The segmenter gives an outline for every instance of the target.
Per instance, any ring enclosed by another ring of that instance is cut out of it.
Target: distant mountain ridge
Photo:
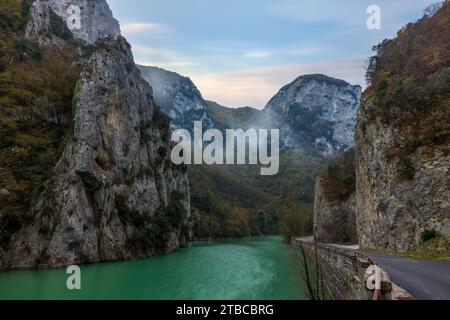
[[[204,128],[209,128],[213,126],[213,121],[209,113],[207,104],[203,98],[200,92],[192,81],[187,77],[182,76],[174,72],[168,71],[157,67],[153,67],[138,65],[143,77],[151,86],[156,104],[160,106],[162,111],[170,117],[172,129],[182,128],[192,130],[194,121],[203,121]]]
[[[245,129],[252,128],[256,128],[260,126],[262,122],[261,121],[263,115],[262,111],[251,107],[233,108],[229,108],[221,105],[215,102],[210,101],[206,101],[208,106],[208,110],[212,117],[217,128],[241,128]]]
[[[269,102],[264,110],[267,122],[273,127],[278,127],[282,129],[282,137],[284,137],[284,144],[289,148],[305,148],[312,147],[317,150],[324,156],[330,156],[337,152],[346,151],[354,145],[354,137],[357,114],[363,89],[358,85],[351,85],[345,81],[320,74],[302,75],[281,89]]]
[[[356,123],[356,118],[362,92],[362,87],[352,85],[343,80],[333,78],[320,74],[303,75],[284,87],[272,98],[264,109],[260,110],[248,107],[234,109],[225,107],[217,103],[204,100],[200,92],[191,80],[176,73],[155,67],[140,66],[143,76],[152,87],[155,101],[171,119],[173,129],[180,128],[189,129],[193,127],[193,122],[202,120],[205,128],[216,128],[224,130],[230,128],[281,128],[282,145],[284,149],[299,149],[326,157],[330,157],[337,152],[346,151],[354,145],[354,131]]]
[[[280,174],[269,178],[260,176],[253,166],[191,166],[188,171],[191,184],[191,194],[193,213],[193,230],[194,238],[210,238],[239,237],[279,232],[279,228],[291,228],[289,218],[299,221],[296,226],[306,234],[311,231],[315,178],[325,170],[325,166],[333,155],[352,146],[357,110],[362,89],[358,86],[353,86],[344,81],[323,75],[304,75],[282,88],[263,110],[248,107],[238,108],[228,108],[212,101],[206,101],[190,79],[156,67],[140,67],[144,78],[153,88],[153,95],[156,102],[171,119],[173,129],[180,128],[191,129],[194,121],[208,119],[204,128],[211,127],[220,129],[281,128],[282,148],[280,156]]]

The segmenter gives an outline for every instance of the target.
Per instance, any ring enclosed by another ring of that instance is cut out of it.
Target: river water
[[[251,300],[255,299],[294,300],[306,298],[305,288],[291,255],[296,254],[287,246],[283,244],[280,237],[267,237],[193,243],[186,248],[172,254],[138,261],[96,264],[81,266],[81,291],[69,291],[66,285],[67,275],[63,269],[47,271],[25,271],[0,273],[0,299],[135,299],[140,300],[177,299],[202,299],[206,300],[239,299]]]

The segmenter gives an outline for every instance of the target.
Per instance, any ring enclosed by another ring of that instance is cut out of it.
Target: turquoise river
[[[161,299],[178,300],[182,299],[193,300],[211,300],[236,299],[289,300],[306,299],[305,288],[295,264],[294,251],[282,243],[281,237],[267,237],[193,243],[177,252],[159,257],[136,261],[97,264],[81,266],[81,291],[68,291],[66,284],[68,276],[63,269],[44,271],[24,271],[0,273],[0,300],[9,299],[51,299],[110,299],[157,300]]]

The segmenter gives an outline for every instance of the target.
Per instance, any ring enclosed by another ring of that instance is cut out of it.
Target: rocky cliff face
[[[392,251],[405,251],[415,248],[421,241],[421,234],[427,230],[435,230],[441,234],[446,236],[450,235],[450,180],[449,176],[450,162],[449,149],[448,145],[437,147],[433,150],[428,147],[421,147],[412,154],[405,158],[390,159],[389,152],[407,141],[405,133],[400,127],[399,123],[388,125],[383,124],[379,121],[367,121],[371,101],[366,101],[359,117],[357,132],[357,186],[356,199],[358,218],[358,233],[361,246]],[[410,169],[410,174],[404,171]],[[408,177],[403,174],[412,175]]]
[[[56,267],[66,265],[147,257],[172,251],[180,247],[189,235],[188,222],[190,211],[190,191],[185,169],[173,166],[170,158],[169,123],[155,106],[151,94],[151,89],[134,63],[129,44],[121,37],[108,37],[116,34],[115,29],[105,35],[108,39],[97,39],[92,55],[82,62],[83,68],[74,96],[73,135],[68,142],[50,180],[42,187],[34,205],[31,221],[12,237],[10,248],[0,259],[0,268],[5,269],[40,267]],[[35,10],[43,10],[45,14],[33,15],[29,24],[33,26],[45,25],[47,21],[40,21],[50,15],[51,6],[46,6],[47,1],[37,0],[34,5]],[[89,42],[101,36],[102,28],[96,30],[74,33],[75,38]],[[99,12],[107,12],[104,1],[84,1],[91,3],[82,9],[101,8]],[[86,17],[94,17],[97,12],[86,13]]]
[[[268,104],[265,109],[267,122],[273,127],[282,127],[285,146],[292,148],[307,148],[311,146],[325,156],[329,156],[338,151],[345,151],[354,145],[354,129],[356,122],[357,111],[359,107],[362,90],[361,86],[353,86],[344,81],[328,77],[324,75],[306,75],[298,78],[290,84],[284,87],[280,91]]]
[[[446,1],[442,8],[434,15],[427,15],[416,23],[409,25],[403,29],[395,40],[382,42],[377,48],[377,55],[372,59],[368,74],[372,84],[365,93],[358,120],[356,135],[356,153],[357,157],[356,180],[356,198],[359,241],[362,247],[369,247],[391,251],[404,251],[415,248],[422,240],[424,232],[432,232],[448,237],[450,233],[450,145],[449,141],[450,61],[450,3]]]
[[[55,44],[55,37],[60,36],[64,25],[70,30],[74,37],[89,44],[93,44],[99,39],[109,37],[117,38],[120,34],[120,27],[118,22],[114,19],[111,11],[106,1],[102,0],[36,0],[33,4],[30,13],[31,19],[26,28],[26,37],[38,40],[40,43]],[[56,21],[55,17],[60,17],[61,21]]]
[[[323,188],[319,187],[316,194],[316,224],[319,238],[326,239],[345,226],[345,220],[339,218],[339,212],[356,212],[357,235],[360,247],[373,248],[390,252],[402,252],[414,250],[432,237],[440,237],[445,243],[450,235],[450,112],[450,23],[450,3],[446,1],[430,10],[418,21],[403,28],[396,39],[384,41],[374,48],[376,55],[370,59],[367,75],[370,85],[364,93],[357,121],[356,132],[355,194],[349,201],[341,199],[330,206],[323,198]],[[339,183],[328,185],[337,194],[343,185],[334,174],[332,181]],[[338,172],[342,166],[332,169]],[[338,218],[330,218],[331,212]],[[335,226],[327,228],[330,223]]]
[[[171,119],[172,128],[176,129],[180,128],[189,130],[193,130],[194,121],[202,121],[204,128],[213,128],[213,121],[209,113],[207,105],[199,91],[191,80],[176,73],[164,70],[160,68],[154,67],[139,66],[143,76],[153,88],[153,96],[156,102],[161,108]]]
[[[318,179],[316,183],[314,213],[314,229],[317,240],[323,243],[333,243],[354,244],[358,243],[356,224],[356,206],[355,193],[351,193],[346,200],[334,201],[328,198],[323,188],[321,179]]]

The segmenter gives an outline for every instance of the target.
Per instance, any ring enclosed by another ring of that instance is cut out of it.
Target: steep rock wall
[[[431,150],[425,147],[419,149],[408,158],[408,167],[414,171],[414,177],[410,179],[402,177],[403,165],[401,158],[392,160],[388,158],[389,151],[406,141],[404,132],[396,125],[386,125],[379,121],[369,121],[367,112],[371,107],[371,101],[366,101],[363,105],[359,118],[356,135],[357,171],[356,178],[356,198],[359,241],[362,247],[367,247],[395,251],[406,251],[415,247],[421,242],[421,234],[427,230],[435,230],[444,235],[450,235],[450,158],[448,145],[444,145]]]
[[[272,126],[281,129],[285,138],[283,142],[289,148],[300,148],[312,145],[314,150],[318,150],[322,155],[328,157],[338,151],[346,151],[354,145],[354,128],[362,90],[361,86],[354,86],[344,81],[319,74],[301,76],[291,83],[282,88],[269,102],[264,110],[266,115],[266,122]]]
[[[57,37],[62,35],[61,34],[63,25],[69,29],[75,38],[89,44],[94,44],[97,40],[108,37],[117,38],[120,34],[120,27],[118,22],[114,18],[109,6],[105,0],[36,0],[33,4],[30,13],[31,20],[26,27],[25,34],[28,39],[34,39],[43,44],[57,44]],[[55,21],[54,14],[62,19],[59,21]]]
[[[201,121],[205,129],[215,127],[206,103],[198,89],[190,79],[173,72],[167,71],[163,69],[155,67],[139,66],[144,79],[151,85],[155,102],[161,107],[162,111],[166,113],[170,118],[173,129],[185,129],[193,132],[194,121]]]
[[[55,169],[51,179],[42,186],[35,201],[31,221],[12,237],[10,248],[0,256],[0,269],[16,269],[42,267],[57,267],[66,265],[141,258],[173,251],[183,245],[189,235],[190,190],[185,168],[174,166],[170,159],[171,144],[168,119],[155,107],[149,86],[134,63],[130,47],[123,37],[112,37],[108,32],[103,39],[97,39],[90,56],[79,62],[83,67],[73,101],[73,132]],[[51,9],[46,1],[37,0],[34,5],[42,14],[31,14],[30,26],[45,26]],[[57,39],[56,45],[64,44],[64,39],[45,35],[46,39]],[[52,45],[56,42],[40,41],[41,44]],[[42,40],[43,33],[38,33],[36,40]],[[75,34],[76,39],[83,40],[84,36]]]
[[[386,40],[375,47],[376,55],[370,59],[367,75],[370,85],[365,92],[358,117],[356,133],[356,199],[358,219],[358,230],[361,246],[390,251],[407,251],[416,247],[427,240],[427,234],[450,237],[450,16],[450,1],[446,1],[427,10],[423,18],[404,27],[393,40]]]

